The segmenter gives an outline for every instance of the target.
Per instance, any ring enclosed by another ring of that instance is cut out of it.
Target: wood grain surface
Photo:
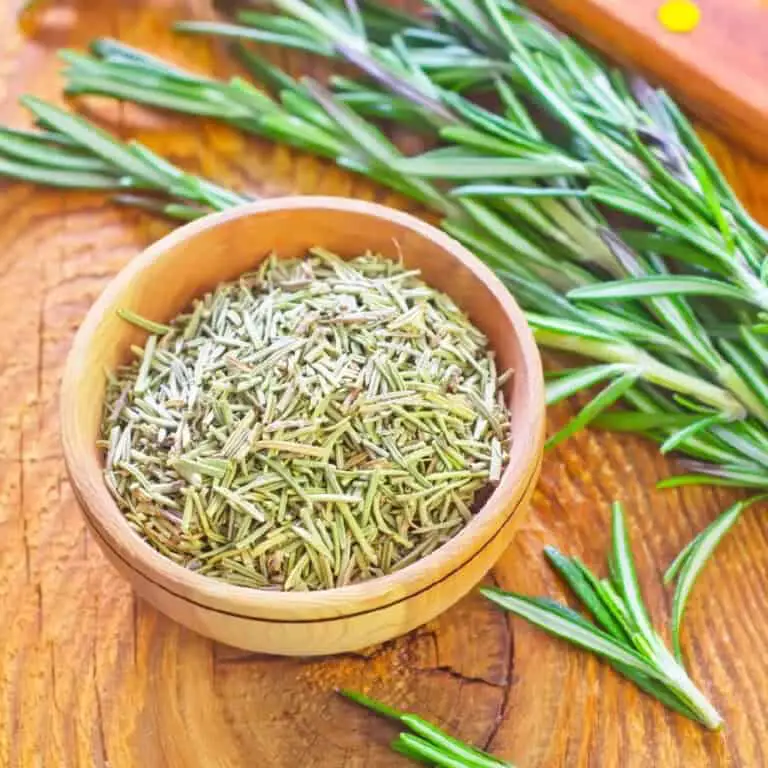
[[[661,82],[714,127],[766,161],[768,154],[768,3],[763,0],[695,0],[701,11],[701,24],[692,32],[685,35],[664,30],[656,15],[664,0],[529,0],[542,13],[589,40],[614,58],[633,65],[655,80]]]
[[[386,749],[394,729],[334,697],[335,686],[353,686],[417,711],[524,768],[586,766],[601,768],[733,766],[752,768],[768,765],[768,659],[763,646],[768,627],[768,518],[753,509],[736,527],[706,571],[690,603],[684,642],[694,676],[724,714],[728,726],[722,734],[710,734],[648,699],[607,667],[470,596],[438,620],[404,638],[360,654],[305,662],[253,656],[215,645],[175,625],[135,599],[90,538],[65,477],[58,437],[57,402],[60,373],[75,329],[112,274],[168,227],[136,212],[117,209],[95,195],[42,191],[21,185],[4,185],[0,194],[0,670],[0,766],[240,768],[388,768],[408,765]],[[661,573],[680,547],[733,498],[711,488],[657,493],[652,486],[674,468],[641,440],[584,432],[547,457],[529,522],[492,573],[495,583],[524,592],[562,596],[562,587],[542,563],[541,548],[551,542],[600,569],[608,538],[608,504],[617,497],[626,501],[642,586],[657,624],[669,616],[670,593],[661,586]],[[211,73],[231,71],[223,50],[200,41],[174,39],[166,29],[171,18],[207,15],[204,0],[61,1],[43,13],[29,38],[17,31],[14,0],[0,6],[0,119],[22,125],[24,118],[14,99],[26,90],[58,99],[57,46],[81,46],[96,34],[112,34]],[[269,195],[295,191],[352,195],[407,207],[404,202],[312,158],[241,137],[214,124],[161,118],[135,109],[93,103],[92,111],[182,164],[232,185]],[[768,221],[768,170],[712,137],[707,138],[746,204]],[[565,408],[550,413],[552,427],[566,418]],[[296,57],[296,69],[310,63]]]

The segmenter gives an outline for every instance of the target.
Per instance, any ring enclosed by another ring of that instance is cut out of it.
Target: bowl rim
[[[270,198],[209,215],[179,227],[144,249],[114,276],[88,312],[76,334],[66,360],[60,393],[60,431],[65,462],[72,487],[91,531],[123,564],[160,588],[192,604],[230,616],[284,623],[306,623],[347,618],[396,605],[454,575],[481,553],[508,524],[537,479],[542,454],[544,427],[544,388],[541,361],[534,337],[521,309],[496,275],[464,246],[434,226],[410,214],[379,204],[350,198],[310,195]],[[516,333],[520,352],[518,369],[525,367],[525,412],[513,415],[515,434],[529,438],[512,440],[510,459],[496,488],[475,516],[458,534],[427,556],[394,573],[340,587],[304,592],[264,590],[232,585],[192,571],[160,554],[131,529],[107,489],[100,470],[95,479],[87,463],[77,460],[81,453],[73,436],[79,433],[75,419],[78,382],[84,372],[82,361],[105,316],[137,275],[181,244],[236,219],[288,211],[317,209],[358,214],[386,220],[428,239],[471,271],[496,299]],[[505,496],[517,496],[508,513],[502,518]],[[276,609],[285,618],[274,618]],[[260,615],[260,609],[267,609],[267,615]]]

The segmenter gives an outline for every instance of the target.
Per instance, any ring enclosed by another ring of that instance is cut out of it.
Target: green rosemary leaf
[[[629,668],[653,678],[659,679],[659,672],[636,651],[617,641],[607,633],[583,620],[578,621],[573,617],[555,609],[548,601],[503,591],[495,588],[482,588],[481,593],[497,605],[526,620],[553,635],[614,662],[625,665]]]
[[[526,317],[534,329],[553,333],[569,337],[576,337],[591,341],[606,342],[614,341],[613,337],[606,333],[578,321],[555,318],[545,316],[534,313],[528,313]]]
[[[526,159],[467,157],[458,156],[450,159],[433,158],[431,152],[417,157],[398,159],[392,167],[400,173],[428,178],[455,179],[500,178],[537,178],[568,175],[578,176],[585,173],[584,166],[568,159],[554,156]]]
[[[493,156],[499,156],[517,158],[522,153],[533,158],[538,155],[544,156],[551,153],[551,149],[545,145],[540,146],[530,145],[525,141],[513,134],[509,135],[502,134],[502,139],[484,132],[461,125],[448,125],[441,128],[439,134],[442,140],[455,143],[462,149],[470,148],[479,152],[485,152]],[[491,129],[495,132],[495,127]]]
[[[642,599],[636,574],[633,556],[630,548],[628,534],[626,528],[623,508],[620,502],[614,502],[612,506],[612,561],[615,565],[617,577],[624,603],[635,626],[647,642],[651,643],[655,638],[648,614]]]
[[[30,130],[15,128],[4,126],[1,131],[5,134],[10,135],[37,143],[45,146],[52,145],[69,149],[77,149],[78,144],[65,136],[57,132],[40,130]]]
[[[426,763],[443,768],[462,768],[465,764],[449,755],[444,754],[428,742],[406,733],[402,733],[390,745],[392,750],[420,763]]]
[[[562,429],[546,441],[546,448],[550,449],[588,425],[603,411],[618,401],[630,389],[635,385],[638,379],[638,373],[631,371],[621,375],[599,393]]]
[[[554,198],[558,197],[573,198],[587,197],[587,193],[582,190],[570,188],[548,187],[532,187],[484,183],[477,183],[455,187],[449,193],[455,197],[545,197]]]
[[[759,398],[765,409],[761,415],[764,420],[768,420],[768,382],[764,377],[765,369],[759,361],[756,365],[744,349],[726,339],[721,339],[719,346],[727,358],[750,386],[752,390]]]
[[[621,624],[617,622],[610,610],[606,607],[590,578],[591,574],[579,564],[566,557],[553,547],[545,547],[544,552],[550,564],[563,578],[601,628],[616,639],[626,643],[628,639]]]
[[[248,8],[237,11],[236,18],[239,23],[244,24],[257,29],[266,30],[288,34],[295,34],[298,36],[306,35],[308,29],[307,25],[300,22],[294,19],[269,13],[261,12]]]
[[[144,51],[133,47],[113,38],[103,37],[93,40],[88,47],[94,55],[107,61],[129,63],[146,68],[148,71],[161,72],[171,76],[178,80],[188,80],[195,83],[201,79],[198,75],[191,76],[182,69],[156,56],[151,55]]]
[[[768,454],[765,437],[756,427],[748,422],[734,422],[715,425],[710,429],[710,433],[718,439],[732,454],[728,460],[723,456],[723,463],[735,465],[739,463],[756,466],[768,466]]]
[[[151,197],[140,195],[123,194],[112,196],[112,201],[118,204],[141,209],[159,215],[185,222],[194,220],[210,213],[210,210],[195,206],[178,203],[171,203]]]
[[[419,751],[414,749],[401,739],[401,733],[397,738],[390,743],[390,749],[408,759],[424,765],[425,761]]]
[[[0,175],[38,184],[73,189],[112,190],[132,186],[131,179],[123,179],[110,175],[83,171],[69,170],[30,164],[0,155]]]
[[[756,359],[761,363],[764,368],[768,368],[768,349],[760,338],[749,328],[743,325],[739,327],[739,334],[742,340]]]
[[[580,369],[558,377],[556,381],[548,383],[546,389],[546,405],[553,405],[569,397],[582,390],[592,386],[606,379],[626,373],[626,366],[619,364],[611,364]]]
[[[640,251],[651,251],[662,255],[671,257],[686,264],[696,267],[700,267],[716,274],[727,275],[727,270],[720,261],[704,253],[700,249],[660,232],[648,232],[640,230],[625,230],[619,232],[620,238],[623,242],[631,247]]]
[[[711,211],[720,232],[728,250],[732,253],[735,249],[735,245],[734,234],[723,209],[712,181],[700,163],[692,163],[691,168],[697,179],[703,193],[704,200]]]
[[[673,601],[673,610],[671,624],[673,645],[676,657],[682,661],[682,651],[680,642],[682,622],[689,597],[694,584],[707,562],[722,539],[738,520],[743,512],[752,505],[766,499],[768,495],[759,495],[732,505],[690,543],[673,562],[665,575],[665,583],[675,579],[677,583]]]
[[[649,413],[625,411],[612,411],[600,414],[593,422],[593,426],[603,429],[619,432],[650,432],[661,429],[674,428],[680,429],[699,422],[700,418],[694,414],[653,412]]]
[[[328,41],[319,36],[307,37],[285,34],[232,24],[200,21],[182,21],[175,23],[173,27],[176,31],[185,33],[213,35],[270,44],[276,44],[285,47],[320,55],[333,56],[334,52]]]
[[[109,174],[112,170],[111,166],[100,159],[61,147],[52,146],[50,142],[41,141],[36,137],[29,137],[21,136],[12,131],[0,129],[0,153],[16,160],[24,160],[32,164],[80,172]]]
[[[391,745],[392,749],[412,759],[442,768],[497,768],[510,764],[492,760],[483,760],[467,752],[460,755],[444,750],[430,742],[417,736],[406,733],[401,733],[396,741]]]
[[[467,768],[498,768],[509,764],[470,746],[450,736],[430,723],[415,715],[405,714],[400,720],[418,737],[431,744],[445,755],[449,755],[461,761],[461,765]]]
[[[704,532],[702,531],[686,544],[668,567],[663,577],[664,584],[668,585],[675,581],[681,569],[685,563],[689,555],[696,546],[697,542]],[[726,513],[722,513],[724,516]]]
[[[295,79],[257,54],[239,40],[233,46],[234,53],[247,70],[260,82],[264,84],[275,93],[279,93],[283,90],[294,91],[299,85]]]
[[[661,489],[668,489],[696,485],[704,485],[739,488],[744,487],[759,489],[766,487],[764,470],[749,471],[737,468],[731,468],[721,465],[713,465],[705,472],[693,473],[669,477],[657,483],[656,488]]]
[[[673,450],[690,438],[702,431],[706,430],[713,425],[723,421],[721,414],[714,414],[695,421],[687,425],[671,435],[662,443],[659,449],[663,455]]]
[[[161,187],[166,183],[166,178],[144,163],[112,138],[107,132],[83,120],[41,100],[31,96],[24,96],[21,101],[37,116],[57,130],[73,139],[83,146],[92,150],[95,155],[117,165],[127,173]]]
[[[299,121],[296,117],[287,117],[281,114],[270,114],[262,115],[260,119],[260,125],[264,133],[289,142],[294,146],[324,156],[337,158],[337,162],[341,165],[338,155],[343,149],[343,144],[324,131],[303,120]],[[366,163],[363,167],[368,167]]]
[[[752,299],[740,289],[728,283],[704,277],[669,275],[665,276],[636,278],[608,282],[575,289],[569,293],[569,298],[580,300],[628,300],[662,296],[678,296],[687,295],[715,297],[747,302]]]
[[[348,699],[382,716],[395,720],[400,721],[405,712],[400,711],[393,708],[363,694],[349,689],[339,689],[338,693]]]

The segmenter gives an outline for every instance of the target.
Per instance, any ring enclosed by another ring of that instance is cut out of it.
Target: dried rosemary
[[[301,260],[283,261],[271,255],[257,270],[206,295],[166,327],[124,311],[120,316],[150,332],[145,346],[133,348],[137,359],[110,377],[101,444],[105,452],[105,479],[130,524],[151,546],[181,565],[232,584],[265,589],[304,590],[331,588],[397,571],[429,554],[460,531],[471,518],[478,492],[498,481],[507,455],[509,424],[501,387],[509,374],[499,375],[485,338],[446,296],[433,290],[402,265],[368,254],[347,262],[320,248]]]

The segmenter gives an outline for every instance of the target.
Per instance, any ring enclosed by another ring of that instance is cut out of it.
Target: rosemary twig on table
[[[681,632],[682,622],[690,593],[701,571],[722,539],[740,518],[743,512],[754,504],[766,500],[766,495],[759,495],[733,504],[712,523],[694,538],[678,555],[665,573],[664,580],[666,584],[676,582],[673,604],[671,625],[673,646],[677,658],[682,662]]]
[[[722,718],[691,680],[682,665],[676,660],[652,626],[639,589],[621,504],[614,503],[612,513],[613,542],[609,560],[610,578],[600,580],[579,559],[564,556],[552,547],[545,550],[551,565],[564,579],[594,620],[590,621],[571,609],[546,598],[533,598],[493,588],[481,589],[484,595],[503,608],[552,634],[604,658],[619,672],[668,707],[713,729],[721,728]]]
[[[443,768],[515,768],[512,764],[469,745],[447,734],[418,715],[402,712],[357,692],[342,689],[339,693],[354,702],[369,709],[375,713],[393,720],[406,727],[408,731],[401,733],[392,744],[392,749],[416,761]]]
[[[46,131],[34,132],[0,127],[0,175],[44,185],[66,188],[108,191],[115,194],[115,200],[181,220],[187,220],[246,202],[249,198],[182,171],[137,141],[122,142],[92,123],[35,97],[27,96],[22,101]]]

